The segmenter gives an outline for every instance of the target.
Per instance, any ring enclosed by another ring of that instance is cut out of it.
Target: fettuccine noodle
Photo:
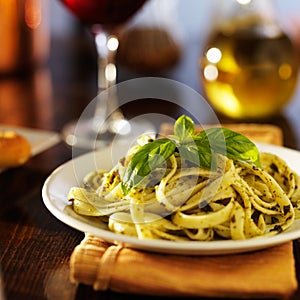
[[[199,167],[191,166],[181,160],[177,154],[172,155],[164,166],[155,170],[145,179],[141,185],[133,189],[124,197],[121,188],[122,177],[132,155],[140,146],[135,146],[114,168],[108,171],[96,171],[87,175],[84,179],[81,187],[75,187],[70,190],[68,197],[72,203],[74,211],[82,215],[101,217],[113,232],[134,236],[143,239],[147,238],[179,241],[183,240],[206,241],[218,239],[229,239],[238,240],[277,234],[289,228],[294,221],[299,215],[300,196],[299,187],[299,176],[280,158],[273,154],[261,152],[260,157],[262,168],[244,162],[234,161],[222,155],[217,156],[219,163],[222,167],[214,171]]]

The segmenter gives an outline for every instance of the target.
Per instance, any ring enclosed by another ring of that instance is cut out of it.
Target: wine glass
[[[80,118],[79,122],[73,122],[66,125],[63,130],[63,135],[67,144],[84,148],[91,148],[110,144],[116,136],[122,137],[127,138],[134,135],[134,130],[138,128],[138,132],[153,132],[154,128],[150,122],[139,118],[138,125],[134,120],[129,121],[125,119],[119,107],[115,86],[117,73],[114,58],[119,42],[117,34],[122,25],[132,17],[136,11],[141,8],[146,0],[62,0],[60,1],[88,27],[93,35],[98,55],[98,94],[95,99],[96,105],[92,116],[84,118]]]

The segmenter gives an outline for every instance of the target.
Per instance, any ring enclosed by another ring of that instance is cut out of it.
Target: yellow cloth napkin
[[[247,253],[219,256],[190,256],[170,255],[145,252],[109,244],[94,236],[86,234],[85,238],[75,249],[71,257],[71,281],[93,286],[95,290],[110,290],[118,292],[134,294],[169,296],[194,296],[250,298],[271,298],[286,299],[293,294],[297,287],[294,265],[292,242],[264,250]]]
[[[197,296],[241,298],[270,298],[287,299],[297,290],[297,283],[294,262],[292,242],[288,242],[278,246],[263,250],[238,254],[211,256],[187,256],[173,255],[145,252],[110,244],[92,235],[86,234],[85,238],[73,251],[70,261],[70,275],[71,281],[88,285],[92,285],[95,290],[110,290],[118,292],[151,295],[182,296]],[[228,125],[224,126],[247,135],[251,140],[282,145],[282,135],[280,129],[272,125],[243,124],[241,125]],[[166,123],[162,128],[162,134],[169,134],[170,126]]]

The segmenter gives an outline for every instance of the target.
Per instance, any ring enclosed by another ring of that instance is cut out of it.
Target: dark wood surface
[[[69,282],[68,273],[69,257],[74,248],[83,239],[83,234],[58,221],[45,207],[42,200],[41,189],[45,180],[55,168],[72,157],[71,149],[63,143],[59,144],[33,158],[22,167],[7,170],[0,174],[0,265],[5,295],[7,300],[46,299],[140,299],[140,296],[124,295],[109,292],[105,293],[95,293],[90,287],[73,285]],[[45,67],[19,77],[9,76],[2,76],[0,80],[0,123],[59,131],[66,122],[77,118],[96,93],[96,61],[94,49],[90,47],[91,39],[80,29],[74,39],[60,39],[52,41],[51,55],[49,62]],[[292,102],[284,114],[267,121],[281,127],[284,131],[285,145],[300,150],[300,120],[299,116],[300,106],[300,95],[297,91]],[[192,40],[196,48],[186,50],[183,54],[182,60],[171,70],[161,75],[176,79],[184,77],[184,83],[190,84],[192,88],[199,89],[196,69],[197,59],[197,40]],[[294,245],[297,274],[300,283],[300,240],[295,240]],[[167,112],[175,117],[181,112],[176,108],[157,105],[158,112]],[[129,115],[139,113],[138,108],[129,106],[125,108],[125,113]],[[125,79],[128,73],[121,69],[120,78]],[[299,291],[293,299],[300,299]],[[153,299],[147,296],[142,299]],[[222,120],[227,123],[232,120]]]

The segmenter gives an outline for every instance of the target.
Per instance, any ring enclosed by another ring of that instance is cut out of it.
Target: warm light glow
[[[66,139],[66,143],[71,146],[73,146],[77,144],[77,139],[75,135],[71,134],[67,135]]]
[[[0,131],[0,137],[4,138],[11,139],[16,137],[16,133],[14,131],[10,131],[10,130],[8,131]]]
[[[207,58],[209,62],[213,63],[217,63],[221,60],[222,56],[222,51],[221,53],[220,49],[213,47],[208,50],[206,54],[206,58]]]
[[[42,14],[41,1],[39,0],[26,0],[25,3],[25,21],[27,25],[30,29],[37,29],[41,23],[42,19]]]
[[[290,65],[288,64],[281,64],[278,70],[279,77],[284,80],[286,80],[290,78],[292,74],[292,69]]]
[[[0,31],[1,43],[0,68],[0,72],[5,71],[3,72],[10,71],[16,67],[17,63],[17,58],[21,47],[20,44],[20,32],[19,25],[17,21],[19,17],[18,4],[16,1],[2,1],[0,6],[1,10],[0,15]],[[5,97],[1,94],[0,98],[1,116],[4,116],[1,104],[1,100]]]
[[[117,50],[118,46],[119,46],[119,42],[116,36],[110,36],[107,42],[107,46],[110,51],[114,51]]]
[[[97,33],[95,40],[97,47],[101,47],[105,46],[105,45],[107,41],[105,34],[101,33],[99,33],[98,35]]]
[[[110,63],[106,66],[105,71],[105,76],[108,81],[112,82],[116,80],[116,74],[117,76],[116,70],[116,66],[114,64]]]
[[[239,100],[234,97],[235,98],[230,97],[230,96],[228,97],[224,95],[225,97],[222,98],[222,99],[224,110],[229,110],[237,115],[240,110],[240,104]]]
[[[107,54],[107,46],[106,48],[107,39],[106,35],[104,33],[100,32],[101,33],[97,33],[95,38],[95,42],[98,54],[101,57],[105,57]]]
[[[206,80],[211,81],[213,81],[217,79],[218,77],[218,70],[216,66],[212,65],[207,65],[204,69],[203,74]]]
[[[251,2],[253,1],[251,0],[236,0],[239,4],[244,5],[246,5],[250,3]]]
[[[125,135],[129,134],[131,130],[131,126],[129,122],[126,120],[117,120],[113,122],[112,123],[112,127],[111,125],[113,132],[114,132],[121,135]]]

